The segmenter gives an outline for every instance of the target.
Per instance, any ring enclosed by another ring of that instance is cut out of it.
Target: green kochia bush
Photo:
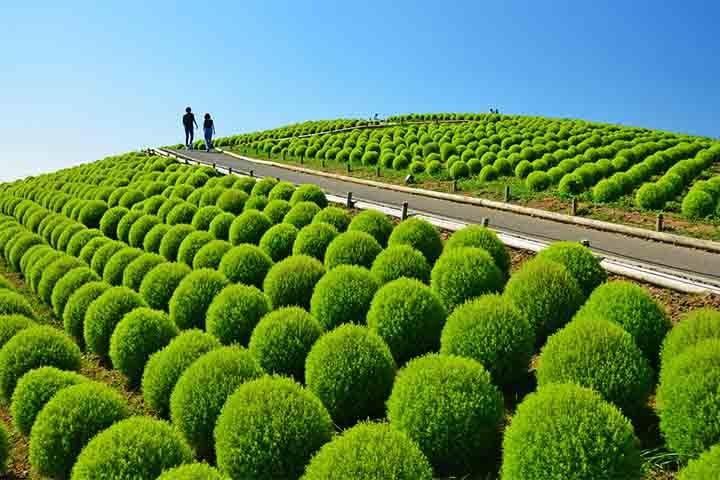
[[[72,257],[67,256],[63,256],[48,266],[44,271],[38,284],[37,289],[38,295],[45,304],[50,305],[52,300],[52,293],[55,286],[62,278],[65,274],[74,269],[84,266],[83,262]]]
[[[344,210],[338,207],[329,206],[317,213],[313,219],[313,223],[326,223],[332,225],[339,232],[345,232],[351,222],[351,216]]]
[[[123,272],[122,285],[138,292],[142,283],[142,282],[147,274],[155,267],[165,262],[164,258],[158,254],[152,253],[146,253],[139,256],[128,265]]]
[[[103,358],[108,358],[111,336],[115,328],[125,315],[138,308],[147,306],[145,300],[137,293],[126,287],[119,286],[111,288],[102,294],[88,307],[85,316],[83,335],[88,350]]]
[[[86,229],[78,232],[71,238],[67,246],[66,251],[69,255],[80,258],[81,260],[86,261],[81,257],[81,253],[86,245],[87,246],[94,238],[101,238],[106,241],[108,240],[103,236],[101,231],[97,229]]]
[[[369,423],[355,426],[322,447],[307,467],[303,480],[343,480],[351,478],[357,480],[393,479],[398,480],[429,480],[433,478],[430,464],[417,445],[408,436],[386,424],[373,424]]]
[[[374,237],[378,242],[382,246],[386,245],[389,237],[393,229],[393,224],[385,214],[375,210],[365,210],[354,217],[348,228],[351,231],[359,231],[367,233]]]
[[[269,177],[265,177],[255,183],[250,193],[251,196],[267,196],[270,192],[279,182],[275,178]]]
[[[108,283],[114,286],[120,286],[122,283],[124,272],[128,265],[144,253],[141,249],[128,247],[117,252],[110,258],[105,267],[103,273],[103,280]]]
[[[180,247],[184,240],[196,230],[191,225],[183,224],[179,224],[170,228],[164,236],[163,236],[159,246],[159,254],[166,258],[169,261],[173,262],[177,260],[177,255]]]
[[[162,418],[168,418],[171,393],[183,372],[196,360],[208,352],[221,347],[220,342],[213,336],[199,330],[187,330],[176,337],[163,349],[151,355],[145,367],[141,383],[144,401]]]
[[[641,413],[653,388],[653,373],[648,362],[630,335],[618,325],[608,320],[600,319],[587,319],[580,321],[574,321],[549,338],[541,353],[536,373],[539,386],[553,383],[574,383],[594,389],[603,395],[606,400],[615,404],[627,415],[631,417]]]
[[[362,267],[351,265],[342,265],[325,274],[316,285],[310,303],[310,312],[326,330],[330,330],[344,323],[350,323],[363,324],[375,292],[379,289],[379,284],[370,271]]]
[[[198,211],[197,207],[187,202],[183,202],[172,209],[167,215],[165,222],[170,225],[187,224],[191,224],[195,215]]]
[[[249,244],[242,244],[231,249],[223,256],[219,266],[219,271],[225,275],[232,282],[261,287],[265,278],[273,263],[271,258],[257,246]]]
[[[600,262],[587,247],[575,242],[556,242],[540,252],[537,256],[541,258],[562,264],[575,279],[578,285],[586,297],[590,295],[592,291],[607,280],[607,274],[600,264]]]
[[[137,220],[132,226],[128,234],[128,244],[133,247],[139,248],[143,248],[144,242],[147,235],[153,228],[161,223],[161,221],[156,215],[144,215]]]
[[[208,243],[214,240],[213,234],[203,231],[196,231],[189,234],[182,242],[179,247],[177,255],[177,260],[179,263],[183,263],[189,266],[193,266],[194,257],[201,248]]]
[[[274,311],[264,316],[253,330],[249,343],[249,350],[258,361],[266,372],[290,376],[300,382],[304,382],[305,360],[311,348],[323,333],[323,329],[317,320],[304,310],[298,307],[285,307]]]
[[[263,211],[266,207],[268,203],[267,197],[263,196],[250,196],[246,202],[243,210],[244,212],[252,210]]]
[[[149,307],[159,310],[168,310],[170,300],[181,281],[192,271],[187,265],[167,262],[159,265],[148,272],[141,283],[139,291],[140,295],[147,303]]]
[[[600,480],[640,480],[643,476],[639,442],[635,435],[632,424],[612,405],[602,400],[601,396],[592,390],[575,385],[557,384],[543,387],[538,392],[529,394],[519,406],[504,436],[503,447],[502,478],[508,480],[548,480],[560,478],[571,480],[595,479]]]
[[[333,426],[330,416],[319,400],[291,379],[268,376],[242,384],[229,399],[223,408],[215,429],[218,467],[232,478],[252,478],[260,480],[271,480],[277,478],[299,478],[314,453],[332,438]]]
[[[442,331],[440,353],[474,359],[481,363],[490,373],[495,384],[508,389],[527,378],[528,370],[534,349],[534,330],[530,323],[512,303],[504,297],[497,295],[486,295],[458,307],[449,317]]]
[[[209,231],[211,224],[216,217],[224,213],[222,209],[216,206],[207,206],[198,210],[191,220],[191,225],[197,230]],[[234,219],[234,215],[230,214],[229,215]],[[242,195],[241,191],[236,193],[238,193]]]
[[[235,343],[246,346],[257,323],[271,310],[266,295],[254,286],[240,285],[228,285],[213,300],[208,309],[206,319],[206,331],[218,338],[223,344],[228,345]]]
[[[283,223],[288,223],[300,229],[311,223],[313,219],[321,210],[314,202],[301,202],[292,206],[291,210],[287,213],[283,219]]]
[[[470,225],[452,234],[445,246],[446,251],[456,248],[463,247],[475,247],[485,249],[493,258],[496,265],[504,274],[507,279],[509,277],[511,264],[510,256],[504,245],[499,239],[496,233],[488,228],[477,225]]]
[[[291,255],[294,243],[298,233],[298,229],[291,224],[287,223],[282,223],[273,226],[263,235],[259,243],[260,248],[275,262],[279,261]]]
[[[132,385],[139,385],[146,362],[151,355],[166,346],[178,333],[178,329],[170,320],[166,313],[146,308],[139,308],[125,315],[115,328],[110,339],[109,354],[113,367],[126,375]]]
[[[69,338],[60,331],[51,327],[43,326],[35,326],[20,331],[7,342],[0,351],[0,396],[6,403],[10,401],[12,394],[19,379],[26,373],[36,368],[44,366],[54,366],[60,369],[76,371],[80,370],[80,350]]]
[[[80,266],[69,271],[56,282],[51,295],[51,304],[57,318],[63,318],[64,310],[69,299],[79,288],[88,283],[92,282],[99,281],[100,277],[92,270],[88,267],[84,266]]]
[[[321,261],[324,261],[325,254],[329,245],[337,237],[338,232],[332,225],[325,223],[313,223],[302,228],[298,233],[294,242],[292,251],[293,255],[307,255],[316,258]]]
[[[211,268],[217,270],[220,268],[220,263],[222,260],[224,255],[232,249],[232,245],[224,240],[214,240],[206,244],[194,255],[192,267],[196,270],[203,268]]]
[[[12,314],[10,315],[0,315],[0,348],[6,344],[11,338],[19,332],[36,324],[33,320],[23,315]]]
[[[328,201],[323,191],[317,185],[309,184],[305,184],[296,189],[289,201],[294,206],[302,202],[312,202],[318,205],[321,209],[327,207]]]
[[[117,229],[117,239],[125,243],[129,243],[129,234],[131,230],[134,223],[145,215],[140,211],[132,210],[123,216],[118,224]]]
[[[583,303],[583,295],[575,280],[563,266],[555,262],[539,259],[535,259],[524,264],[519,271],[512,275],[505,288],[504,295],[520,309],[524,316],[529,320],[535,331],[536,339],[536,346],[542,345],[548,336],[567,324]]]
[[[64,371],[54,367],[41,367],[30,371],[20,378],[12,396],[11,413],[14,425],[21,434],[28,436],[37,416],[47,403],[61,390],[67,387],[87,381],[87,378],[77,373],[69,371]]]
[[[158,224],[150,230],[143,240],[143,248],[146,252],[151,253],[159,253],[162,240],[166,234],[170,231],[171,227],[165,224]]]
[[[170,319],[181,329],[200,328],[204,325],[207,311],[215,296],[228,285],[229,281],[222,273],[209,269],[194,270],[182,280],[176,289],[169,303]]]
[[[400,223],[393,231],[388,241],[388,246],[403,244],[409,245],[423,253],[430,264],[433,265],[442,252],[443,246],[439,233],[435,227],[425,220],[414,218],[409,218]]]
[[[371,271],[382,284],[387,283],[402,277],[415,278],[425,283],[429,283],[431,269],[425,257],[422,253],[410,246],[401,244],[389,247],[381,252],[375,259],[372,265]]]
[[[106,211],[99,223],[99,228],[104,235],[112,239],[117,239],[117,232],[118,224],[129,211],[127,208],[121,207],[113,207]]]
[[[382,250],[381,246],[374,237],[369,234],[358,231],[349,231],[339,235],[330,243],[325,253],[325,264],[326,268],[331,269],[341,265],[357,265],[370,268],[374,260]]]
[[[91,268],[101,277],[104,273],[105,268],[111,257],[121,250],[128,247],[127,245],[119,241],[112,241],[99,248],[94,254],[90,263]]]
[[[38,415],[31,432],[30,443],[30,462],[34,469],[43,476],[67,478],[80,452],[95,435],[128,416],[128,408],[124,398],[112,388],[96,382],[85,382],[60,390],[46,405]]]
[[[188,464],[164,471],[164,473],[156,480],[230,480],[229,477],[222,474],[216,469],[204,463],[197,463],[193,464]]]
[[[663,367],[687,349],[692,347],[705,340],[713,338],[720,338],[720,311],[706,308],[691,311],[682,318],[675,327],[673,327],[665,338],[662,345],[661,356]]]
[[[712,478],[717,478],[720,474],[720,443],[703,453],[699,458],[690,461],[686,468],[680,471],[678,478],[681,480],[704,480]]]
[[[107,480],[123,478],[144,479],[155,479],[163,472],[169,469],[192,461],[192,451],[172,426],[165,422],[147,417],[139,416],[119,422],[93,438],[79,456],[72,472],[72,480]]]
[[[229,239],[229,232],[232,225],[236,217],[233,215],[225,212],[218,215],[213,219],[209,226],[209,231],[216,239],[228,241]]]
[[[63,314],[63,323],[65,332],[83,345],[84,325],[85,314],[90,305],[106,291],[112,287],[104,282],[98,281],[88,283],[77,289],[69,298],[66,304]]]
[[[399,372],[387,404],[387,413],[391,426],[403,431],[418,444],[439,476],[456,475],[460,476],[472,472],[487,470],[497,456],[500,441],[498,433],[503,421],[503,396],[491,382],[490,374],[476,361],[459,357],[434,354],[430,354],[411,361]]]
[[[285,181],[281,181],[275,185],[271,191],[267,194],[269,201],[281,199],[282,200],[289,201],[296,189],[293,183]]]
[[[308,309],[313,292],[315,286],[325,273],[325,267],[316,259],[302,255],[294,255],[274,265],[269,271],[263,283],[263,290],[270,301],[273,310],[284,306],[297,306]]]
[[[685,196],[682,202],[682,212],[685,217],[692,219],[699,219],[707,217],[715,212],[716,201],[708,192],[697,189],[693,189]]]
[[[307,358],[305,376],[308,387],[322,402],[328,410],[335,423],[343,427],[351,426],[358,421],[370,418],[382,418],[384,411],[384,406],[392,388],[396,366],[389,348],[379,336],[365,327],[354,325],[343,325],[321,337],[313,346]]]
[[[683,459],[696,457],[706,450],[720,441],[720,426],[716,420],[720,414],[720,405],[717,401],[717,392],[720,387],[720,340],[713,338],[699,343],[685,350],[664,364],[660,382],[657,392],[657,409],[660,419],[660,429],[670,450],[675,452]]]
[[[504,280],[503,274],[495,264],[490,254],[484,249],[472,247],[462,247],[449,250],[440,257],[434,267],[431,274],[431,287],[439,296],[448,311],[452,311],[457,306],[466,301],[484,294],[502,291]]]
[[[292,208],[288,201],[278,199],[269,201],[267,206],[265,207],[263,211],[270,219],[274,224],[280,223],[287,214]]]
[[[228,212],[237,215],[242,212],[248,197],[247,193],[241,190],[233,189],[227,189],[218,198],[216,204],[222,211]]]
[[[612,321],[618,324],[632,336],[635,342],[653,366],[658,365],[659,355],[663,340],[672,327],[671,321],[663,306],[658,302],[642,287],[627,281],[614,281],[600,286],[592,294],[575,316],[577,320],[588,319],[602,319]]]
[[[237,217],[233,222],[229,231],[229,240],[231,244],[236,245],[248,243],[257,245],[265,232],[272,226],[271,220],[262,212],[255,210],[247,210]]]
[[[263,375],[263,371],[257,362],[246,349],[234,346],[215,349],[205,354],[188,367],[178,380],[170,400],[170,407],[172,422],[201,457],[206,458],[213,454],[213,430],[220,412],[228,397],[244,382]]]

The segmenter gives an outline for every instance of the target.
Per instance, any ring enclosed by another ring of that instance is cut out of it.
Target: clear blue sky
[[[267,0],[172,2],[154,0],[2,2],[0,89],[0,125],[4,146],[0,151],[0,181],[52,170],[132,149],[181,142],[180,114],[187,104],[199,113],[212,112],[220,135],[257,130],[303,120],[438,111],[485,111],[492,105],[505,112],[581,118],[720,137],[720,38],[717,34],[718,2],[689,0],[681,2],[634,1],[509,1],[505,2],[404,0],[355,2]]]

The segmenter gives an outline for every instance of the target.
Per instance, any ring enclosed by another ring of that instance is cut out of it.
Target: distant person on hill
[[[215,133],[214,123],[209,113],[204,114],[204,124],[203,126],[205,143],[206,147],[206,152],[210,151],[212,147],[212,138]]]
[[[190,107],[187,107],[183,116],[182,120],[185,131],[185,142],[186,148],[191,149],[194,138],[194,128],[197,129],[198,125]]]

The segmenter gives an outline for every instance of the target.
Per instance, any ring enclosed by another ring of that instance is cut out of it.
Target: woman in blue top
[[[204,132],[204,136],[206,148],[206,152],[210,151],[212,147],[212,138],[215,133],[214,123],[209,113],[204,114],[204,122],[203,126]]]

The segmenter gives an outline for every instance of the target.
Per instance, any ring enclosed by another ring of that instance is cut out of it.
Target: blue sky
[[[614,122],[717,137],[720,133],[720,63],[716,62],[720,40],[714,33],[720,9],[718,2],[594,1],[509,1],[505,2],[400,0],[359,2],[259,0],[196,2],[154,0],[114,2],[80,1],[5,2],[0,6],[2,58],[0,70],[0,128],[5,146],[0,151],[0,181],[53,170],[137,148],[181,141],[180,115],[187,104],[199,113],[212,112],[220,135],[264,129],[302,120],[437,111],[485,111],[492,105],[505,112]]]

